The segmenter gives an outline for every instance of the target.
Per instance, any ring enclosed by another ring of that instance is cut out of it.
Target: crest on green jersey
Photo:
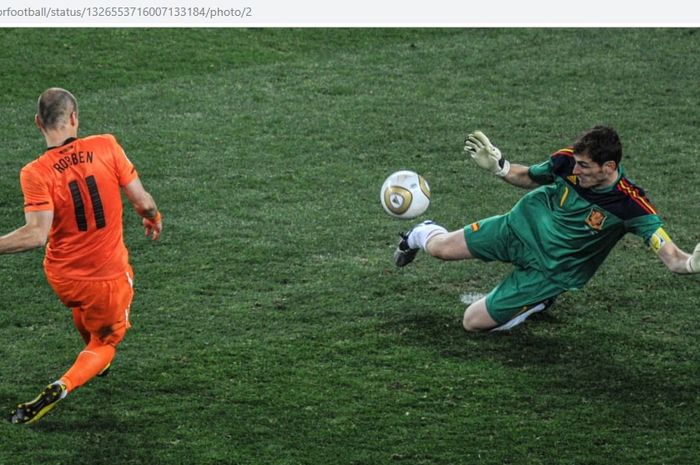
[[[586,220],[585,219],[586,224],[594,230],[599,231],[603,228],[603,225],[607,217],[603,212],[595,208],[592,208],[590,213]]]

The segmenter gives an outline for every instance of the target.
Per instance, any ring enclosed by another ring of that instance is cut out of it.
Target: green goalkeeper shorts
[[[473,257],[485,261],[498,261],[511,263],[516,267],[507,277],[486,296],[486,307],[491,317],[500,325],[512,319],[532,306],[559,295],[568,289],[556,284],[549,278],[548,274],[538,268],[537,258],[533,256],[507,224],[506,215],[500,215],[481,220],[465,227],[464,232],[467,245]]]

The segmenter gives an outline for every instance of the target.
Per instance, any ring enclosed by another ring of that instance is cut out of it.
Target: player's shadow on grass
[[[619,347],[627,347],[626,353],[634,352],[639,343],[634,336],[627,333],[595,331],[587,330],[584,334],[558,331],[563,324],[555,314],[547,313],[534,315],[524,325],[509,332],[487,333],[468,333],[462,327],[459,317],[438,315],[434,313],[410,313],[385,324],[396,331],[408,345],[436,348],[442,355],[464,361],[494,361],[522,373],[530,373],[549,393],[556,394],[558,389],[565,396],[574,396],[579,399],[604,398],[616,403],[623,403],[628,407],[643,409],[652,401],[678,405],[692,405],[700,388],[700,382],[686,373],[679,377],[672,376],[667,366],[656,362],[646,362],[639,357],[654,357],[658,354],[674,352],[665,340],[647,343],[643,352],[635,355],[634,363],[627,363],[624,357],[616,357]]]
[[[93,392],[76,392],[83,397],[68,398],[59,404],[55,409],[39,422],[31,426],[35,431],[40,431],[48,438],[55,437],[58,442],[68,431],[72,435],[82,435],[87,439],[81,443],[72,442],[78,446],[64,452],[71,458],[66,462],[76,465],[113,465],[117,463],[157,463],[157,461],[149,462],[144,460],[144,451],[156,450],[157,446],[146,432],[154,418],[149,416],[125,418],[118,410],[120,404],[117,400],[124,394],[108,387],[88,386]]]

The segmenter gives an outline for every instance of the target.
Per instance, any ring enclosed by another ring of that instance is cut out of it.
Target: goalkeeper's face
[[[601,188],[608,187],[615,183],[617,179],[617,166],[615,162],[611,161],[606,162],[601,165],[593,161],[590,157],[585,154],[574,154],[574,158],[576,162],[573,172],[577,177],[580,186],[586,188]]]

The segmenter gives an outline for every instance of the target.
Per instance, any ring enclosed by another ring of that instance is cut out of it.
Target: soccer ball
[[[386,179],[381,188],[380,197],[381,203],[385,211],[392,216],[404,219],[409,219],[417,217],[426,211],[430,202],[430,189],[428,184],[424,178],[415,172],[407,170],[402,170],[392,174]]]

